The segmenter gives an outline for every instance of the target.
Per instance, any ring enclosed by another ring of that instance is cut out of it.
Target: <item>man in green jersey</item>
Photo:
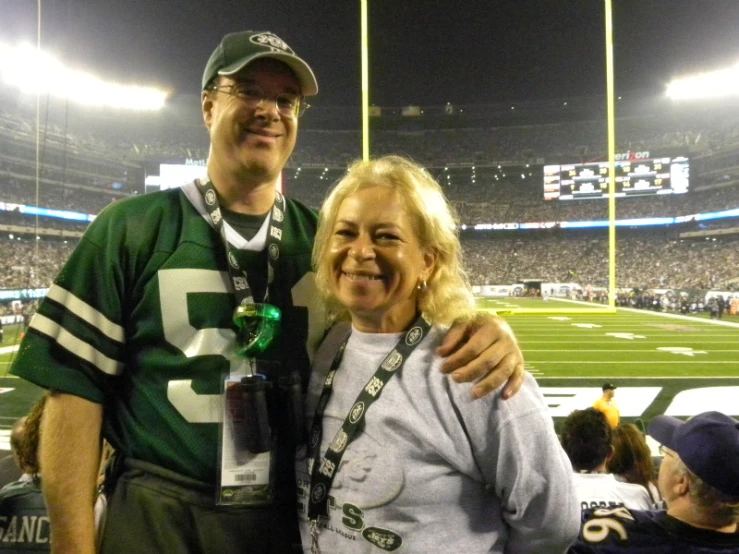
[[[219,445],[224,417],[224,377],[260,374],[276,388],[283,375],[299,375],[307,384],[311,357],[324,332],[323,308],[318,302],[309,260],[317,221],[313,210],[276,192],[276,182],[294,147],[305,96],[317,94],[317,83],[309,66],[273,33],[248,31],[226,35],[207,62],[202,82],[201,110],[211,139],[206,176],[178,189],[123,200],[107,207],[91,225],[56,280],[32,322],[11,371],[52,391],[43,419],[42,465],[44,469],[44,492],[52,524],[54,553],[94,553],[93,501],[102,434],[118,452],[111,478],[108,519],[102,534],[102,553],[218,552],[289,553],[299,542],[296,521],[293,463],[294,428],[285,402],[269,415],[277,446],[268,454],[274,461],[270,499],[227,505],[215,501],[219,488]],[[445,366],[459,382],[485,377],[474,390],[482,396],[508,379],[506,395],[514,394],[523,380],[523,358],[508,327],[491,317],[451,329],[439,354],[450,355]],[[235,307],[253,306],[255,302],[277,306],[281,312],[281,330],[260,357],[260,367],[235,352],[241,338],[232,320]]]

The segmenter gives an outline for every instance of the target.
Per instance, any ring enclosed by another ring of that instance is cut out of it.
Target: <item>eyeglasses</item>
[[[213,85],[210,90],[220,91],[238,98],[251,108],[256,108],[260,106],[264,100],[268,98],[262,88],[254,84],[239,82],[239,83],[224,85]],[[269,99],[275,102],[278,112],[283,116],[289,118],[298,118],[302,116],[305,111],[309,106],[300,95],[285,92],[273,96]]]

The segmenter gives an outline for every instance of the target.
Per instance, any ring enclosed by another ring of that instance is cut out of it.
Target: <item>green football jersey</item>
[[[235,354],[235,328],[231,318],[236,304],[226,266],[227,255],[223,240],[212,227],[198,188],[192,183],[182,188],[119,201],[106,208],[94,221],[56,279],[32,321],[10,372],[49,389],[70,393],[104,405],[104,436],[124,455],[152,463],[205,482],[214,483],[217,475],[219,428],[223,406],[221,391],[224,376],[250,374],[250,364]],[[315,288],[310,259],[317,221],[315,211],[287,198],[282,239],[269,301],[282,309],[281,333],[263,356],[300,372],[305,386],[309,380],[310,359],[325,330],[324,310]],[[256,300],[263,299],[268,268],[264,244],[266,228],[249,242],[225,224],[226,237],[239,252],[239,262],[246,272]],[[273,363],[266,370],[270,379],[277,379]]]

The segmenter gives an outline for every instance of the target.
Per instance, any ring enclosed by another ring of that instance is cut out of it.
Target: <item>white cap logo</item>
[[[255,43],[264,46],[277,50],[280,50],[288,53],[294,55],[293,51],[282,39],[271,33],[261,33],[251,37],[250,40]]]

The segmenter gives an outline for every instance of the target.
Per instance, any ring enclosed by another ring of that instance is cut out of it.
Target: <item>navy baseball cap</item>
[[[685,422],[670,416],[656,416],[649,423],[648,434],[661,444],[676,452],[685,465],[689,469],[704,482],[724,494],[739,499],[739,421],[719,412],[712,411],[700,414]]]
[[[232,75],[240,71],[250,63],[261,58],[271,58],[276,59],[284,63],[292,69],[300,83],[301,91],[304,96],[317,95],[318,87],[314,73],[306,61],[297,56],[287,44],[275,34],[267,31],[242,31],[225,35],[208,60],[202,78],[202,90],[206,90],[218,75]]]

